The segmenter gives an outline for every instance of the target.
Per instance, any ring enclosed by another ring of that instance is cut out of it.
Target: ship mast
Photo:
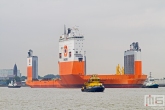
[[[151,71],[150,73],[150,79],[151,77]]]
[[[64,24],[64,35],[66,35],[66,26]]]

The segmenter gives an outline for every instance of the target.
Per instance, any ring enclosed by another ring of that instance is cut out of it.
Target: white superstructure
[[[63,62],[76,61],[82,60],[83,62],[84,58],[83,60],[84,54],[84,50],[83,46],[84,36],[81,34],[80,33],[77,27],[72,27],[74,28],[68,28],[67,34],[65,29],[64,28],[64,33],[61,37],[60,35],[59,44],[59,62]]]

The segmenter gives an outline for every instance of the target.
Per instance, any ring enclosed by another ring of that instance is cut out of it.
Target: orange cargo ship
[[[38,80],[38,57],[32,55],[32,50],[29,50],[27,60],[27,80],[26,84],[31,87],[34,88],[81,88],[85,82],[89,79],[91,75],[86,75],[86,59],[85,52],[83,48],[83,46],[84,36],[80,34],[78,28],[68,28],[67,32],[66,34],[66,30],[64,27],[64,33],[61,37],[60,35],[59,44],[59,62],[58,60],[59,67],[59,71],[60,79],[44,80]],[[106,88],[138,88],[142,87],[143,84],[147,77],[147,75],[143,75],[142,72],[141,50],[139,47],[138,42],[135,43],[135,42],[130,45],[130,49],[124,52],[124,67],[121,71],[119,65],[116,69],[116,74],[112,75],[109,74],[105,75],[102,74],[98,75],[98,76],[103,84]]]

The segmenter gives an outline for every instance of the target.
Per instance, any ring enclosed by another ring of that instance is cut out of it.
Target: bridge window
[[[62,54],[60,52],[59,54],[59,58],[61,59],[62,58]]]
[[[79,62],[82,62],[83,60],[83,58],[78,58]]]
[[[69,52],[69,57],[71,57],[71,52]]]

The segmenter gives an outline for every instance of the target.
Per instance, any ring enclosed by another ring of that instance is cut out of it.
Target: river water
[[[30,87],[14,88],[0,87],[0,110],[153,110],[151,109],[160,110],[165,110],[165,106],[163,107],[148,107],[144,106],[144,95],[165,95],[165,87],[160,87],[156,89],[152,88],[106,88],[104,92],[100,93],[93,93],[81,92],[80,89],[69,89],[47,88],[28,88]]]

